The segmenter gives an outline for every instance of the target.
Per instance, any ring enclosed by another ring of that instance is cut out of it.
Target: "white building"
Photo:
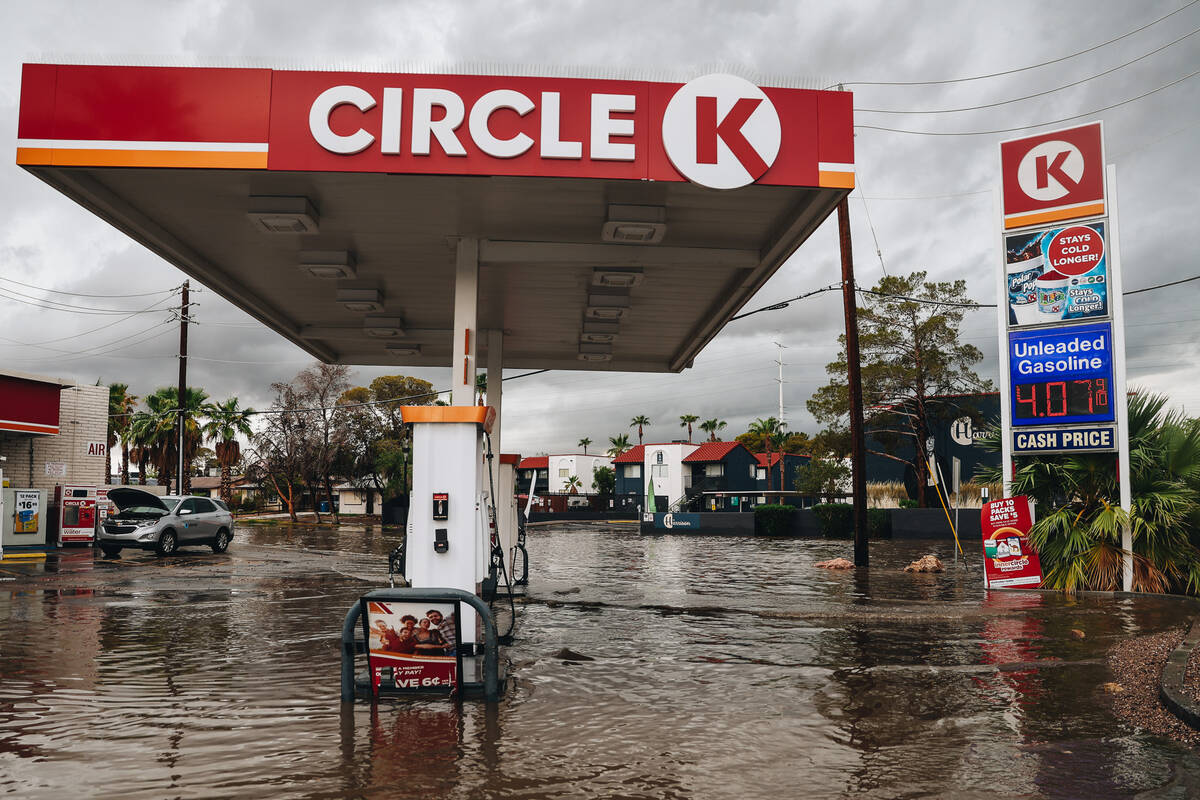
[[[668,444],[645,444],[644,451],[643,481],[647,478],[653,481],[655,498],[666,497],[668,507],[682,498],[691,484],[691,468],[684,469],[683,460],[700,446],[692,443],[670,443]],[[660,507],[659,511],[666,510]]]
[[[588,454],[562,454],[548,456],[548,491],[552,493],[570,493],[569,481],[572,476],[577,476],[581,482],[578,493],[583,494],[595,493],[594,470],[600,467],[611,467],[611,461],[607,456]]]

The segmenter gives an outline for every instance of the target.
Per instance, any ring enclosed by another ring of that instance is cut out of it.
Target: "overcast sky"
[[[1158,2],[771,2],[399,2],[361,3],[225,1],[42,3],[0,5],[0,124],[10,153],[0,168],[0,274],[0,288],[82,306],[138,310],[164,296],[107,299],[51,294],[10,283],[16,281],[63,292],[125,294],[170,289],[184,275],[13,164],[22,61],[434,70],[485,64],[665,70],[684,77],[725,70],[763,81],[811,78],[855,91],[857,186],[850,205],[858,282],[870,286],[883,274],[927,269],[935,280],[966,279],[972,298],[991,304],[1000,256],[991,193],[997,182],[997,142],[1024,132],[931,136],[866,129],[875,126],[937,133],[1003,130],[1085,114],[1073,124],[1103,119],[1109,160],[1119,168],[1121,245],[1127,291],[1200,274],[1196,238],[1200,175],[1200,78],[1195,77],[1108,111],[1090,113],[1156,89],[1200,70],[1200,34],[1103,76],[1088,80],[1200,29],[1200,6],[1189,0]],[[628,428],[633,414],[649,415],[648,442],[678,437],[680,413],[726,419],[730,436],[778,410],[774,340],[784,344],[786,418],[792,430],[817,430],[803,403],[825,379],[824,365],[834,357],[842,322],[840,294],[828,293],[729,325],[688,370],[676,375],[557,372],[505,383],[504,449],[513,453],[571,452],[585,435],[599,445]],[[89,383],[124,381],[140,396],[176,380],[177,335],[167,316],[142,314],[82,337],[66,338],[122,318],[48,311],[0,297],[0,366]],[[209,291],[202,292],[190,341],[189,383],[259,408],[269,405],[269,382],[293,377],[310,358]],[[1200,413],[1200,285],[1200,281],[1127,298],[1130,385],[1166,393],[1190,414]],[[832,216],[747,306],[756,308],[839,280],[836,221]],[[963,335],[986,354],[979,373],[998,380],[995,311],[968,312]],[[1178,10],[1169,20],[1054,65],[981,80],[919,85],[854,85],[858,82],[942,81],[1008,71],[1079,53]],[[1082,80],[1077,86],[1019,102],[959,113],[883,114],[866,109],[926,111],[999,103]],[[449,369],[415,372],[440,388],[449,383]],[[356,368],[359,384],[396,369]]]

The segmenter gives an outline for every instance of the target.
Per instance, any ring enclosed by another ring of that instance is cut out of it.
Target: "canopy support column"
[[[478,240],[470,237],[463,237],[457,240],[456,251],[453,337],[451,361],[451,403],[457,405],[470,405],[474,403],[476,364],[479,250]]]

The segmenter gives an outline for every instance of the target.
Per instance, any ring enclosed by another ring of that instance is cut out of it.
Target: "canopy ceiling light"
[[[307,197],[275,196],[250,196],[248,214],[260,232],[275,234],[294,234],[317,233],[319,225],[319,214]]]
[[[317,250],[315,251],[302,251],[299,256],[299,267],[313,277],[321,279],[353,279],[357,277],[355,256],[351,252],[338,250]]]
[[[588,306],[585,310],[585,317],[592,320],[614,321],[622,319],[628,309],[619,307],[602,307]]]
[[[592,285],[597,287],[630,288],[640,285],[643,278],[643,271],[641,267],[597,267],[593,269]]]
[[[578,360],[583,361],[596,362],[611,361],[612,357],[612,344],[590,343],[580,343],[577,356]]]
[[[338,288],[336,295],[336,301],[344,306],[347,310],[357,313],[371,313],[383,311],[382,294],[379,289],[371,288]]]
[[[402,344],[397,343],[386,345],[386,349],[389,354],[393,356],[412,356],[419,355],[421,351],[421,345],[417,344],[407,343]]]
[[[399,338],[405,335],[402,318],[394,316],[367,316],[364,321],[363,331],[365,335],[375,338]]]
[[[619,287],[593,287],[588,288],[587,303],[588,307],[605,307],[626,308],[630,306],[629,288]]]
[[[614,341],[619,331],[619,323],[612,321],[605,321],[584,319],[580,341],[590,343],[610,343]]]
[[[607,219],[602,229],[602,237],[603,241],[643,244],[657,243],[662,241],[666,230],[666,208],[661,206],[643,205],[608,204]]]

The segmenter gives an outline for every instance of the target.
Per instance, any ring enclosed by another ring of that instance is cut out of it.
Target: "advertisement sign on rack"
[[[1109,283],[1105,241],[1105,222],[1099,221],[1063,227],[1045,228],[1005,237],[1009,327],[1106,318],[1109,314],[1108,287]]]
[[[40,497],[40,492],[36,490],[18,490],[14,491],[15,511],[14,533],[39,533]]]
[[[1041,585],[1042,577],[1039,557],[1030,544],[1028,536],[1033,524],[1032,512],[1028,497],[1020,496],[984,503],[981,512],[981,522],[984,552],[985,578],[985,588],[1028,586],[1035,587]]]
[[[457,646],[458,615],[456,603],[415,603],[371,601],[364,600],[363,620],[365,637],[368,643],[368,660],[373,690],[377,695],[382,684],[389,690],[430,692],[442,691],[453,692],[459,684],[461,661]]]

